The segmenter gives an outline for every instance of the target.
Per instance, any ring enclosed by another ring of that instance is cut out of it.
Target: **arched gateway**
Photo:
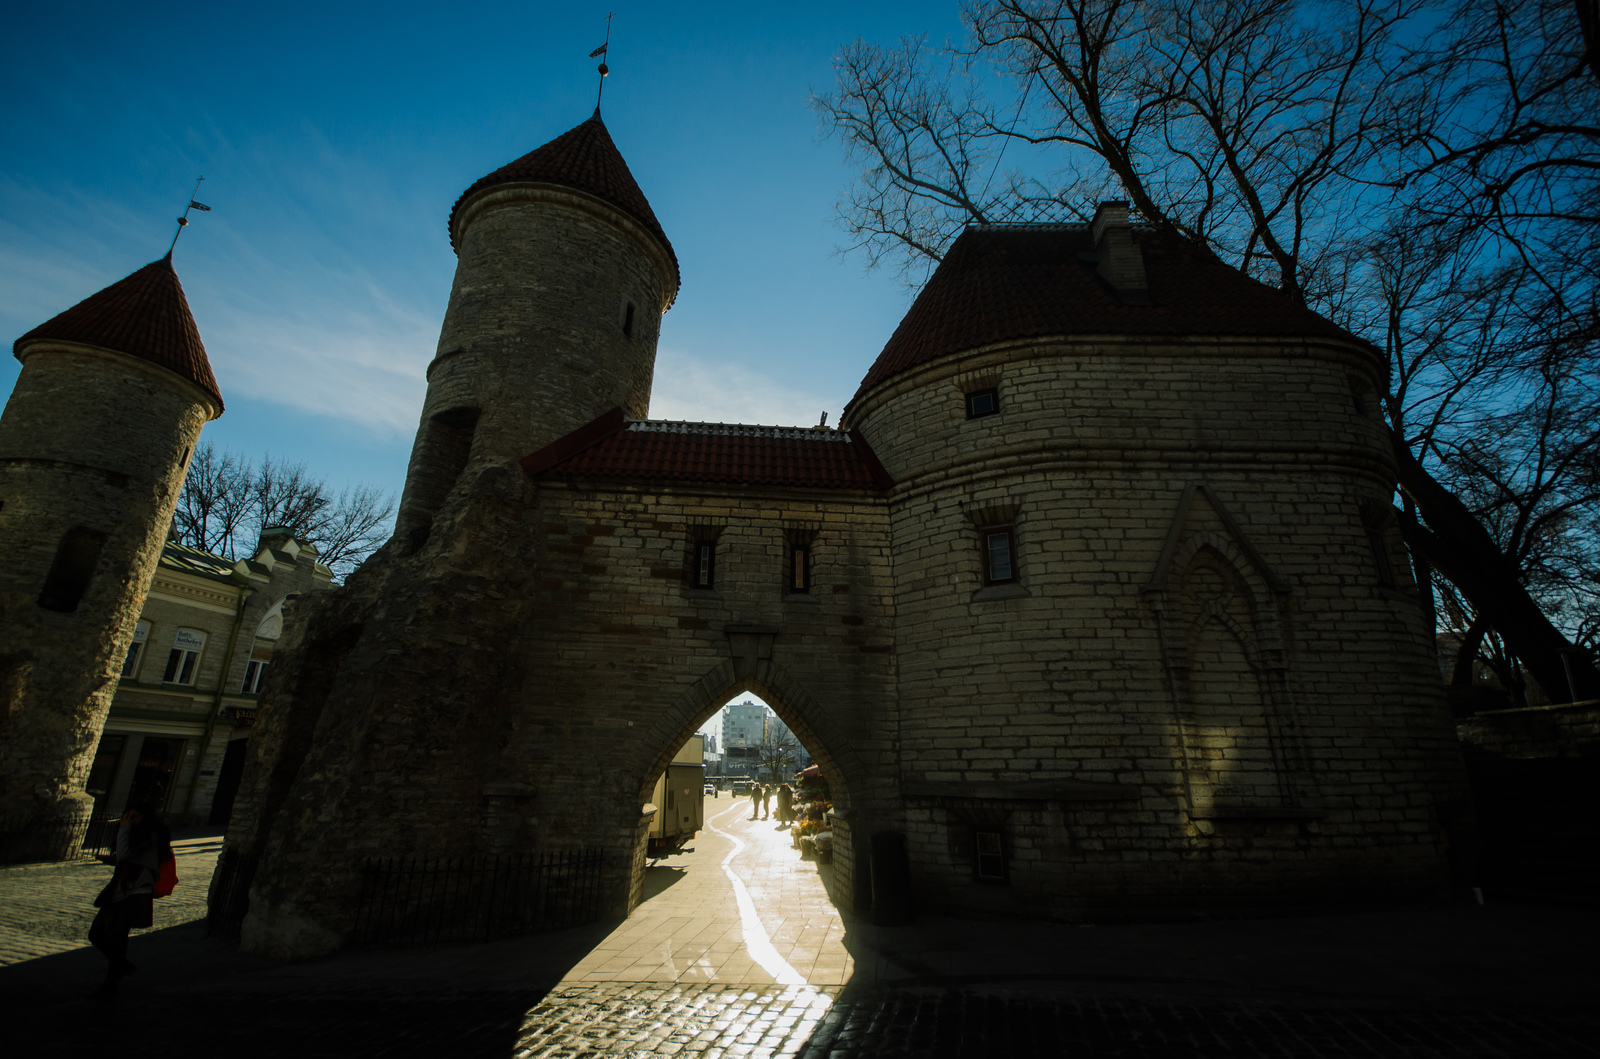
[[[901,833],[919,903],[1061,917],[1164,914],[1223,904],[1425,892],[1442,881],[1437,806],[1463,790],[1427,633],[1393,535],[1369,529],[1394,481],[1382,430],[1348,395],[1383,386],[1383,361],[1364,343],[1172,237],[1130,225],[1120,203],[1103,206],[1093,225],[971,229],[957,242],[869,372],[837,430],[652,421],[646,417],[659,321],[679,287],[673,250],[597,115],[470,187],[450,217],[459,262],[393,540],[342,588],[291,607],[263,699],[261,733],[227,840],[233,863],[253,866],[245,947],[290,958],[346,944],[360,911],[362,860],[385,853],[485,858],[532,850],[601,849],[602,910],[622,914],[637,901],[646,832],[639,806],[675,748],[734,692],[758,691],[817,756],[836,793],[837,899],[861,911],[871,892],[866,851],[877,832]]]

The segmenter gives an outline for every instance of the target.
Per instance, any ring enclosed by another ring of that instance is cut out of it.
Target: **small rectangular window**
[[[714,587],[715,573],[715,541],[698,541],[694,547],[694,564],[691,581],[693,588],[710,589]]]
[[[1015,581],[1014,545],[1012,532],[1009,527],[987,529],[982,532],[985,584],[996,584]]]
[[[622,330],[625,336],[629,338],[633,338],[634,332],[635,306],[631,301],[625,301],[622,324]]]
[[[268,662],[251,659],[247,664],[244,680],[240,692],[247,694],[257,694],[259,690]]]
[[[1005,862],[1001,835],[997,832],[980,831],[975,833],[977,874],[979,879],[1000,880],[1005,879]]]
[[[138,621],[136,625],[133,641],[130,645],[120,676],[125,679],[131,679],[136,676],[144,645],[148,639],[150,624],[145,621]]]
[[[205,633],[196,630],[178,629],[175,635],[163,675],[162,682],[186,685],[193,684],[198,662],[205,645]]]
[[[37,603],[41,608],[64,613],[75,612],[92,579],[107,535],[84,527],[77,527],[68,531],[62,538]]]
[[[992,415],[998,413],[998,393],[996,388],[989,388],[981,390],[970,392],[965,395],[966,401],[966,414],[969,419]]]
[[[133,678],[137,672],[139,660],[144,644],[136,642],[130,645],[125,661],[120,674],[122,678]]]
[[[792,593],[805,593],[809,591],[809,547],[801,545],[791,546],[787,574],[787,590]]]

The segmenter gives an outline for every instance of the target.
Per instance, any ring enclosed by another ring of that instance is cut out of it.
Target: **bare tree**
[[[764,720],[761,741],[756,747],[760,771],[776,783],[792,773],[795,769],[798,758],[798,744],[788,729],[769,715]]]
[[[210,444],[201,444],[195,451],[174,514],[173,534],[176,539],[211,553],[234,559],[234,540],[243,532],[250,517],[249,483],[251,476],[250,466],[231,453],[218,454]]]
[[[967,222],[1082,219],[1093,202],[1118,185],[1147,223],[1176,233],[1372,340],[1389,354],[1396,389],[1385,400],[1400,477],[1408,538],[1426,586],[1434,569],[1447,576],[1547,689],[1563,689],[1571,644],[1529,594],[1531,555],[1480,522],[1500,510],[1479,504],[1491,465],[1526,466],[1515,452],[1487,458],[1506,438],[1496,417],[1537,391],[1567,402],[1558,419],[1572,422],[1582,379],[1595,371],[1600,149],[1592,124],[1600,99],[1583,41],[1594,0],[1320,0],[982,0],[967,7],[968,44],[940,52],[915,39],[889,50],[857,41],[837,59],[838,90],[813,102],[863,172],[840,206],[841,221],[873,263],[898,260],[909,279],[932,266]],[[1571,485],[1594,443],[1572,434],[1580,449],[1549,471]],[[1579,658],[1578,693],[1600,696],[1600,671]],[[1524,482],[1542,504],[1568,488],[1538,474]],[[1580,501],[1563,516],[1572,526],[1591,526],[1592,501]],[[999,81],[1011,100],[991,103],[981,89]],[[1591,616],[1568,613],[1562,624],[1575,635]],[[991,192],[1003,156],[1014,166]],[[1541,391],[1541,381],[1560,376],[1570,382]]]
[[[336,494],[330,493],[325,479],[312,476],[305,464],[276,461],[268,454],[259,465],[228,452],[219,455],[209,443],[197,447],[173,522],[174,539],[231,560],[252,556],[263,530],[269,527],[287,528],[297,539],[317,547],[320,559],[341,580],[387,540],[393,524],[394,502],[387,494],[371,486],[348,487]]]

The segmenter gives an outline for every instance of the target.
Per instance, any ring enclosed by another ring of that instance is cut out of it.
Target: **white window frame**
[[[194,685],[207,640],[207,634],[202,630],[187,628],[175,629],[172,645],[162,679],[163,683],[190,686]]]
[[[136,623],[136,629],[120,674],[120,679],[136,679],[140,665],[143,660],[143,649],[149,637],[150,622],[141,620]]]

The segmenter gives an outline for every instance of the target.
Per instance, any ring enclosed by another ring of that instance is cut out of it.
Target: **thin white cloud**
[[[715,362],[680,350],[662,348],[657,355],[649,415],[654,419],[788,426],[815,426],[824,410],[828,411],[830,425],[836,425],[846,395],[788,386],[771,377],[736,363]]]

